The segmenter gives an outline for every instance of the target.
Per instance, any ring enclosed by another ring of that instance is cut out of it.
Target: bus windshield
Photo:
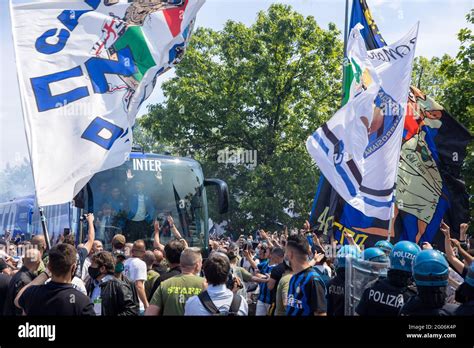
[[[148,247],[152,247],[153,241],[154,220],[158,220],[160,227],[160,242],[165,245],[173,236],[168,220],[171,215],[177,229],[190,246],[204,247],[207,239],[207,210],[203,174],[199,163],[191,160],[173,158],[165,156],[149,155],[132,153],[129,160],[119,167],[96,174],[90,181],[85,191],[85,212],[93,212],[95,216],[95,223],[96,239],[101,240],[106,249],[111,249],[111,238],[118,233],[125,235],[128,243],[140,239],[144,239]]]

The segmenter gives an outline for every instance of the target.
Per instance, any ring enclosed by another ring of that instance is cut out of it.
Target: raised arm
[[[344,235],[347,240],[349,244],[354,246],[357,247],[358,251],[361,252],[359,245],[356,244],[354,239],[352,235],[348,232],[345,229],[344,231]]]
[[[162,251],[164,251],[164,246],[165,245],[161,244],[159,234],[160,226],[158,221],[156,219],[154,222],[153,242],[153,247]]]
[[[172,217],[173,216],[168,216],[167,218],[168,224],[169,222],[171,232],[172,232],[175,238],[179,240],[183,238],[182,237],[179,231],[176,226]]]
[[[461,261],[455,256],[450,237],[450,227],[442,221],[440,227],[441,232],[445,235],[445,251],[447,259],[452,266],[457,272],[461,274],[463,272],[464,266],[463,262]]]
[[[258,267],[256,263],[252,258],[248,250],[244,250],[243,253],[244,257],[248,260],[250,264],[253,269],[258,271]]]
[[[267,234],[264,230],[260,230],[260,234],[262,238],[262,239],[266,240],[270,248],[273,248],[274,246],[274,245],[271,240],[268,236]]]
[[[171,231],[176,239],[180,241],[184,244],[185,248],[188,248],[189,246],[187,242],[182,236],[178,230],[176,226],[172,217],[170,216],[168,216],[168,223],[169,221]]]
[[[453,239],[451,237],[450,242],[457,247],[458,251],[466,262],[468,266],[472,263],[474,258],[465,250],[463,249],[459,240]]]
[[[88,231],[88,239],[86,243],[84,243],[84,248],[87,249],[88,253],[90,253],[95,237],[94,217],[94,215],[93,213],[89,213],[88,215],[87,213]]]

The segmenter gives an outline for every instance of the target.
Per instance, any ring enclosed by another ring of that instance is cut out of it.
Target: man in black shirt
[[[0,316],[3,315],[5,302],[7,296],[9,285],[11,278],[11,276],[6,272],[5,272],[9,267],[5,261],[1,258],[0,259]]]
[[[93,305],[89,298],[73,287],[71,283],[76,271],[76,251],[74,247],[68,244],[61,243],[50,249],[49,254],[49,260],[46,271],[42,273],[35,279],[21,290],[16,297],[14,302],[17,307],[23,310],[26,315],[33,316],[71,316],[86,315],[95,316]],[[51,274],[51,280],[48,284],[44,284]]]
[[[271,301],[271,305],[269,310],[269,314],[273,316],[275,311],[276,305],[276,294],[279,283],[281,279],[286,273],[291,272],[291,268],[289,266],[289,261],[284,262],[284,249],[276,247],[272,249],[272,255],[276,260],[280,261],[277,266],[272,269],[270,274],[270,278],[267,284],[267,286],[270,291]]]
[[[160,274],[160,278],[157,278],[150,293],[153,295],[161,283],[162,282],[174,276],[181,274],[180,259],[182,251],[185,249],[185,245],[181,241],[173,240],[166,244],[164,249],[165,253],[165,257],[169,265],[169,269],[167,272]]]
[[[41,261],[41,257],[40,252],[36,249],[30,249],[26,250],[26,254],[23,260],[23,265],[19,271],[13,276],[10,282],[4,307],[4,316],[21,316],[23,312],[19,309],[14,306],[14,300],[17,295],[21,289],[32,281],[36,276],[36,271],[37,271]]]
[[[410,287],[412,280],[412,276],[411,272],[414,259],[421,250],[419,246],[412,242],[408,241],[399,241],[393,248],[389,255],[390,263],[390,267],[387,273],[387,277],[380,277],[374,281],[366,288],[360,301],[356,309],[357,314],[363,316],[397,316],[401,307],[406,303],[411,296],[416,295],[415,287]]]

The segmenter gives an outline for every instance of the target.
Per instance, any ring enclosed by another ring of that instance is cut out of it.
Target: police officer
[[[344,316],[345,312],[345,275],[346,261],[348,257],[359,258],[360,254],[359,249],[353,245],[344,245],[338,252],[335,260],[336,276],[331,279],[328,286],[327,299],[327,316]]]
[[[415,258],[413,269],[413,275],[417,287],[418,295],[411,297],[407,303],[401,308],[400,315],[405,316],[450,316],[454,314],[458,306],[453,304],[446,304],[447,295],[446,291],[448,283],[449,271],[449,265],[445,258],[439,251],[433,250],[423,250]]]
[[[393,246],[389,241],[385,240],[379,240],[374,246],[379,248],[383,250],[387,256],[389,256],[393,248]]]
[[[356,310],[359,315],[363,316],[367,315],[372,316],[397,316],[401,307],[404,305],[411,296],[416,295],[416,291],[410,285],[412,282],[412,265],[415,258],[421,250],[419,246],[414,243],[407,241],[399,241],[393,248],[389,256],[390,265],[387,273],[387,277],[380,277],[369,285],[365,290]]]
[[[456,311],[455,315],[460,316],[474,316],[474,263],[471,263],[470,267],[468,268],[464,283],[459,286],[455,293],[455,300],[461,304]]]
[[[372,248],[365,249],[363,253],[362,254],[362,259],[366,261],[376,262],[380,263],[384,263],[388,262],[388,258],[385,252],[381,249],[377,247],[370,247]]]

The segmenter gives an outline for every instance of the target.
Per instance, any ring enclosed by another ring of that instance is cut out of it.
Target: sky
[[[417,56],[433,57],[445,54],[455,55],[459,46],[456,35],[460,29],[468,26],[464,16],[474,7],[474,0],[367,0],[374,19],[386,42],[391,43],[404,35],[416,22],[420,20],[419,38],[416,50]],[[17,164],[28,154],[25,137],[16,72],[10,21],[8,0],[0,0],[0,147],[0,170],[9,162],[13,165]],[[196,25],[218,30],[222,29],[226,21],[230,20],[242,22],[247,25],[253,24],[259,11],[265,11],[272,3],[282,3],[290,5],[301,14],[313,16],[321,27],[326,28],[331,21],[342,31],[344,27],[344,16],[345,0],[207,0],[198,14]],[[147,112],[147,105],[161,102],[164,98],[160,87],[162,82],[174,76],[171,70],[161,77],[153,93],[139,111],[139,117]],[[40,0],[18,0],[23,2]]]

